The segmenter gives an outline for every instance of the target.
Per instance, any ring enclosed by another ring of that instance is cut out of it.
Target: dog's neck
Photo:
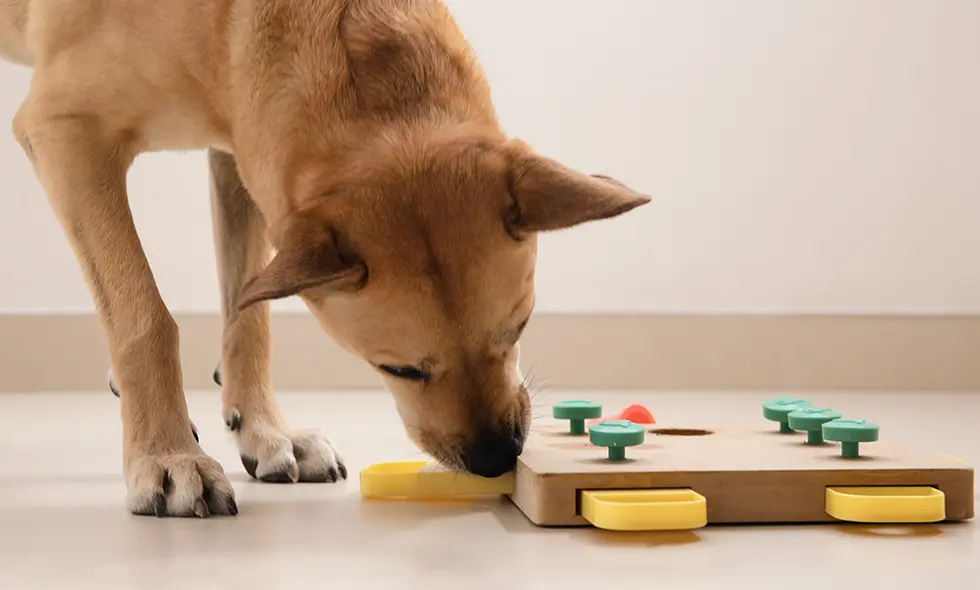
[[[486,80],[473,69],[457,67],[458,63],[472,60],[470,49],[440,2],[432,0],[432,12],[402,10],[399,2],[338,0],[322,3],[316,19],[310,19],[309,7],[298,13],[293,3],[270,0],[237,0],[230,9],[228,38],[231,79],[225,92],[235,94],[221,103],[237,105],[230,117],[231,141],[244,181],[268,222],[273,225],[321,194],[331,175],[358,160],[378,142],[412,139],[458,127],[501,136]]]

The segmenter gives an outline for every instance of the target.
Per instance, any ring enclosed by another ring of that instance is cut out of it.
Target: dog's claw
[[[243,466],[248,474],[253,478],[258,479],[256,473],[258,465],[258,460],[254,458],[243,455],[241,455],[240,458],[242,462]]]
[[[230,416],[226,421],[226,426],[232,433],[240,429],[242,420],[240,412],[237,410],[233,410]]]
[[[216,367],[214,371],[212,376],[214,381],[219,387],[223,385],[222,381],[221,368],[221,363],[219,362]]]
[[[111,369],[110,369],[107,376],[109,388],[111,392],[115,397],[120,398],[120,394],[118,389],[114,381],[112,374]]]
[[[155,517],[162,518],[167,516],[167,503],[165,494],[162,492],[158,492],[155,497],[154,511]]]
[[[210,517],[210,513],[209,509],[207,505],[203,499],[200,498],[195,501],[194,508],[194,514],[200,518],[206,518]]]

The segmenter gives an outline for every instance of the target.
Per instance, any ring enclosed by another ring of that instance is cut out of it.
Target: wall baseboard
[[[932,390],[980,390],[980,316],[745,316],[589,315],[540,313],[534,318],[522,343],[522,363],[542,382],[553,388],[598,390],[605,389]],[[104,389],[109,361],[98,320],[94,315],[0,315],[0,392]],[[273,371],[276,388],[287,391],[375,388],[381,385],[374,371],[330,342],[308,314],[274,314],[273,319]],[[177,315],[186,389],[212,388],[211,375],[219,356],[221,318],[217,315]]]

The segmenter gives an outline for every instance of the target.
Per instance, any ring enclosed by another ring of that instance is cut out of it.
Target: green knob
[[[626,420],[609,420],[592,425],[589,429],[591,443],[596,446],[607,447],[609,460],[616,461],[625,460],[625,447],[641,445],[645,439],[645,428]]]
[[[586,433],[585,426],[586,419],[592,419],[601,417],[602,405],[593,402],[578,400],[572,400],[559,403],[553,406],[553,417],[557,419],[569,420],[570,423],[569,432],[574,435],[583,435]]]
[[[836,419],[822,424],[822,436],[829,441],[842,442],[842,458],[857,458],[859,454],[859,443],[877,442],[879,434],[879,426],[864,420]]]
[[[795,410],[788,415],[788,423],[791,429],[798,431],[804,431],[808,432],[808,436],[807,443],[813,445],[823,444],[822,425],[827,422],[841,418],[841,414],[831,409],[814,408],[803,408]]]
[[[771,421],[780,422],[780,433],[789,433],[793,432],[788,423],[788,415],[795,410],[808,407],[813,407],[811,403],[803,399],[788,397],[782,397],[763,402],[763,414],[766,419]]]

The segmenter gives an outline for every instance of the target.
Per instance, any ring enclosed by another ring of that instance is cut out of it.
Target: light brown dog
[[[125,174],[138,153],[172,149],[209,149],[213,221],[223,301],[223,412],[249,473],[266,481],[333,481],[347,476],[343,462],[323,434],[291,430],[282,416],[269,382],[269,299],[299,295],[330,337],[380,371],[395,399],[409,435],[423,449],[449,465],[492,478],[513,468],[529,424],[529,404],[518,366],[518,341],[533,309],[537,233],[619,215],[649,201],[614,180],[577,173],[505,136],[498,125],[485,78],[445,6],[438,0],[6,0],[0,4],[0,54],[34,69],[30,90],[12,125],[79,260],[102,321],[121,402],[128,509],[137,514],[180,515],[236,514],[235,494],[223,471],[196,443],[182,390],[177,327],[158,293],[128,206]]]

